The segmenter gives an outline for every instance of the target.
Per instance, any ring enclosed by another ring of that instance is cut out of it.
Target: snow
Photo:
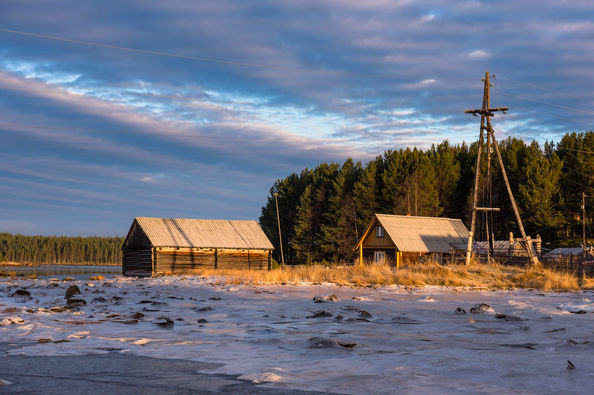
[[[591,355],[594,350],[594,295],[590,292],[541,292],[533,290],[496,291],[438,287],[348,287],[329,284],[245,285],[227,285],[218,277],[175,277],[150,279],[116,278],[95,282],[92,288],[83,280],[67,282],[47,280],[0,280],[0,322],[11,322],[0,327],[0,338],[3,342],[36,344],[10,350],[8,354],[36,356],[60,356],[108,353],[112,351],[159,358],[183,359],[224,364],[220,368],[203,371],[212,374],[230,374],[268,387],[326,391],[349,394],[372,393],[482,393],[486,394],[537,393],[592,393],[591,388],[575,386],[576,378],[592,380],[594,372]],[[67,309],[66,289],[75,283],[83,293],[75,297],[86,301],[87,305]],[[337,300],[323,305],[331,314],[313,318],[321,306],[313,298],[333,294]],[[31,292],[32,299],[11,297],[19,288]],[[470,309],[483,303],[489,306],[481,313],[471,314]],[[576,369],[567,369],[569,359]],[[455,313],[459,307],[469,313]],[[99,296],[106,301],[91,302]]]

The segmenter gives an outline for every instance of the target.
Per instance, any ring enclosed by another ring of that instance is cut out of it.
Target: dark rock
[[[165,302],[154,301],[153,303],[152,301],[152,306],[165,306],[169,305]]]
[[[78,286],[76,285],[71,285],[67,290],[66,292],[66,296],[71,295],[81,294],[81,292]]]
[[[586,314],[588,313],[584,310],[580,310],[578,311],[570,311],[570,313],[575,314]]]
[[[479,303],[481,304],[476,304],[470,309],[470,313],[475,314],[485,313],[490,312],[494,312],[493,308],[489,305],[485,303]]]
[[[342,321],[344,317],[342,315],[338,314],[335,318],[335,320],[340,321],[341,319]]]
[[[464,308],[459,307],[455,310],[455,314],[461,315],[466,314],[466,310],[462,309]]]
[[[137,312],[130,315],[130,317],[134,319],[140,319],[146,316],[146,315],[140,312]]]
[[[206,307],[204,307],[197,310],[203,312],[215,310],[212,307],[208,306]]]
[[[316,296],[312,300],[316,303],[333,302],[337,302],[341,300],[333,293],[332,294],[328,294]]]
[[[92,304],[99,303],[107,303],[107,300],[105,298],[99,297],[95,297],[97,298],[92,299],[90,303]]]
[[[59,284],[55,283],[52,283],[48,284],[46,288],[50,289],[51,288],[59,287]]]
[[[141,301],[137,303],[139,304],[151,304],[154,302],[151,300],[141,300]]]
[[[23,289],[19,289],[12,294],[11,297],[17,297],[29,299],[32,299],[32,297],[29,291]]]
[[[323,310],[319,310],[315,312],[314,313],[312,316],[308,316],[307,318],[319,318],[332,317],[335,315],[330,311],[325,309]]]
[[[115,295],[113,295],[111,299],[113,301],[111,302],[119,301],[123,300],[123,298],[119,296]]]
[[[184,322],[185,320],[183,318],[179,317],[175,319],[177,320],[176,321]]]
[[[366,311],[362,310],[361,309],[359,316],[361,318],[372,318],[372,315]]]
[[[101,293],[105,293],[105,291],[100,289],[96,289],[91,293],[96,293],[94,294]]]
[[[103,282],[102,287],[113,287],[113,284],[109,283],[104,283]]]
[[[86,306],[87,304],[87,302],[85,300],[81,299],[68,299],[67,301],[67,305],[70,306]]]
[[[205,319],[198,319],[197,322],[200,323],[207,323],[209,322]]]
[[[219,297],[213,297],[209,298],[209,300],[221,300],[221,298]]]
[[[169,326],[174,324],[174,321],[167,317],[163,316],[161,316],[156,319],[151,321],[153,323],[159,325]]]

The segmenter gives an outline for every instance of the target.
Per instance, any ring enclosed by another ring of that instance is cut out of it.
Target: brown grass
[[[309,283],[332,283],[342,285],[358,286],[377,285],[390,285],[395,284],[413,286],[435,285],[439,286],[484,288],[493,289],[524,288],[534,288],[542,290],[575,290],[579,289],[577,278],[571,273],[561,272],[543,268],[530,268],[526,269],[495,264],[485,265],[476,263],[469,266],[444,266],[434,263],[408,265],[399,269],[384,265],[370,265],[336,268],[288,268],[269,271],[249,270],[205,270],[197,274],[217,277],[218,282],[228,284],[276,284],[280,283],[293,284],[302,282]],[[589,279],[583,286],[594,288],[594,280]]]

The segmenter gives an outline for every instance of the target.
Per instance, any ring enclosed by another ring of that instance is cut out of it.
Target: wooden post
[[[247,252],[248,262],[248,270],[251,270],[250,254],[250,251],[248,248]]]
[[[272,267],[272,262],[271,260],[272,254],[271,250],[269,250],[268,255],[268,270],[270,271]]]
[[[509,181],[507,177],[504,165],[501,154],[499,150],[498,145],[489,121],[488,122],[488,126],[492,134],[493,144],[495,148],[499,161],[502,174],[511,202],[522,237],[523,238],[530,262],[534,265],[538,265],[538,257],[534,253],[532,246],[532,242],[531,238],[526,235],[513,195]]]
[[[279,233],[279,238],[281,254],[281,261],[283,268],[284,266],[284,258],[282,240],[281,229],[279,212],[278,203],[278,193],[274,193],[275,200],[276,204],[277,218]]]
[[[361,243],[359,251],[359,265],[363,265],[363,243]]]
[[[587,255],[586,236],[586,221],[585,198],[586,196],[584,192],[582,192],[582,212],[583,234],[583,241],[582,245],[583,249],[582,254],[582,258],[579,265],[578,272],[578,280],[581,286],[583,282],[584,276],[584,263],[586,260]]]
[[[475,177],[475,181],[472,212],[471,225],[471,229],[470,229],[467,247],[466,261],[466,265],[470,264],[474,234],[476,225],[476,210],[478,195],[478,188],[480,173],[480,167],[483,144],[483,134],[485,117],[485,113],[482,111],[481,116],[480,131]],[[483,110],[487,109],[487,99],[489,83],[489,73],[487,70],[485,77],[485,83],[482,108]]]
[[[396,268],[399,269],[400,267],[401,262],[402,258],[402,252],[398,251],[396,253]]]
[[[219,250],[215,249],[214,254],[214,264],[215,270],[218,269],[218,251]]]

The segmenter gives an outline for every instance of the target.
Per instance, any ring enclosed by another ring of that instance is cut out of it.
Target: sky
[[[0,231],[34,235],[102,236],[125,235],[135,216],[257,220],[274,181],[324,162],[343,162],[349,157],[364,163],[388,150],[412,147],[426,149],[447,139],[452,144],[477,141],[479,119],[464,114],[464,110],[481,107],[484,72],[494,75],[491,106],[509,106],[509,113],[493,118],[497,138],[518,137],[531,141],[559,140],[565,132],[581,132],[593,129],[594,2],[588,1],[439,1],[337,0],[237,1],[142,0],[87,2],[64,0],[4,0],[0,5]]]

